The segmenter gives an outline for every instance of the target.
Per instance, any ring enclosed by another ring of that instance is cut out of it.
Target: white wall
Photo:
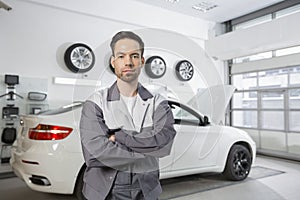
[[[222,62],[212,61],[203,49],[204,42],[208,37],[208,30],[215,25],[214,23],[179,14],[135,1],[129,0],[91,0],[87,1],[81,0],[6,0],[5,2],[13,8],[10,12],[0,9],[0,38],[1,74],[17,74],[23,77],[42,78],[48,79],[48,98],[51,108],[66,102],[70,102],[74,100],[84,100],[96,88],[76,85],[59,85],[53,83],[54,77],[61,77],[94,80],[101,79],[103,87],[109,84],[115,79],[113,74],[108,69],[107,64],[110,50],[108,45],[112,35],[121,30],[134,30],[144,38],[147,48],[145,54],[146,58],[152,55],[160,55],[166,60],[168,67],[167,73],[162,79],[150,80],[143,71],[140,81],[150,83],[155,82],[169,86],[175,90],[190,93],[195,91],[200,87],[211,85],[221,84],[223,80]],[[83,75],[70,72],[65,66],[62,59],[65,50],[71,43],[82,42],[91,46],[96,55],[96,64],[92,70]],[[184,83],[175,78],[174,65],[179,59],[188,59],[192,61],[197,72],[191,81]],[[0,82],[0,87],[5,88],[4,84]],[[182,95],[186,101],[188,96]]]
[[[289,47],[293,46],[300,45],[300,27],[299,25],[300,13],[295,13],[278,19],[245,29],[238,30],[215,37],[211,37],[205,44],[206,49],[210,55],[218,58],[224,60],[230,59],[272,50]]]

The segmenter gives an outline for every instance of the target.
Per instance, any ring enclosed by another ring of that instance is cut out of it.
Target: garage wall
[[[5,2],[13,8],[10,12],[0,9],[0,20],[1,30],[0,35],[1,75],[8,74],[17,74],[21,77],[48,79],[48,102],[51,107],[55,107],[63,103],[75,100],[83,100],[95,90],[95,82],[101,80],[101,87],[111,84],[115,78],[108,68],[109,49],[108,45],[112,35],[121,30],[133,30],[142,35],[147,47],[145,54],[146,58],[152,55],[160,55],[165,59],[168,66],[167,74],[162,78],[153,80],[148,78],[144,71],[141,77],[141,82],[152,83],[169,86],[173,90],[193,93],[199,88],[222,83],[223,79],[223,63],[211,60],[203,49],[204,42],[207,38],[207,33],[214,23],[175,13],[131,0],[91,0],[87,1],[79,0],[6,0]],[[69,45],[76,42],[82,42],[88,44],[94,51],[96,55],[96,63],[93,69],[85,74],[74,74],[65,67],[63,60],[64,51]],[[192,80],[188,82],[181,82],[175,77],[174,66],[181,59],[188,59],[194,63],[197,72]],[[55,84],[54,79],[58,77],[71,78],[79,80],[86,80],[90,86],[83,86],[78,80],[76,85]],[[1,84],[1,90],[5,91],[5,85]],[[20,80],[20,88],[22,84]]]

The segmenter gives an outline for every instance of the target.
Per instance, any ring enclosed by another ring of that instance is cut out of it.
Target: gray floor
[[[272,158],[262,156],[258,156],[253,168],[247,180],[242,182],[230,182],[223,179],[220,176],[202,175],[191,176],[173,179],[164,180],[162,183],[164,191],[160,199],[185,200],[247,200],[300,200],[300,163],[296,162]],[[76,200],[72,195],[59,195],[42,193],[30,190],[22,181],[15,177],[13,178],[0,179],[0,200],[21,200],[25,199],[38,200]]]

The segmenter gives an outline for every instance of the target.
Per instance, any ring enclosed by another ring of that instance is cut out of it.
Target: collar
[[[107,100],[109,101],[113,101],[120,100],[120,92],[118,87],[117,86],[117,82],[115,81],[111,87],[108,90]],[[138,83],[137,93],[144,101],[148,100],[148,99],[153,97],[153,96],[147,89],[142,86],[142,84]]]

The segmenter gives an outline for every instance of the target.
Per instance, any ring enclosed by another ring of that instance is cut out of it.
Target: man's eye
[[[139,58],[139,55],[133,55],[132,58],[137,59]]]
[[[124,58],[124,56],[123,55],[119,55],[118,58]]]

